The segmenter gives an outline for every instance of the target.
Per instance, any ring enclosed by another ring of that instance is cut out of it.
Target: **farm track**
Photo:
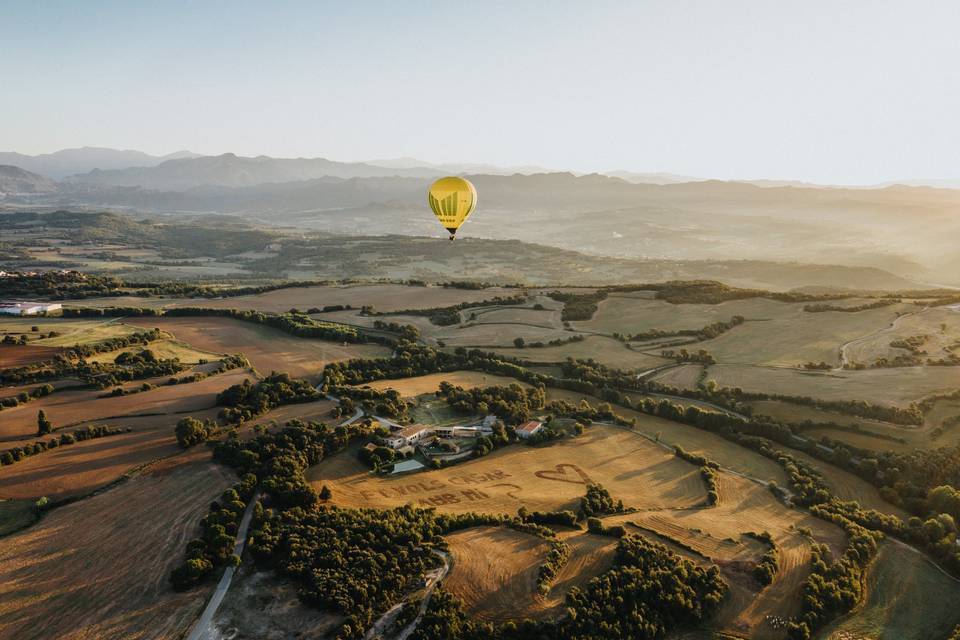
[[[212,640],[216,638],[211,627],[212,620],[230,587],[237,567],[229,566],[225,571],[199,619],[192,629],[186,640]],[[247,537],[247,533],[256,503],[260,500],[261,493],[257,492],[252,497],[245,510],[238,528],[234,550],[235,555],[242,557],[243,552]]]
[[[847,350],[852,346],[882,335],[896,331],[901,321],[907,318],[921,315],[929,310],[931,307],[925,307],[919,311],[906,313],[896,317],[887,327],[867,335],[848,341],[840,346],[839,353],[839,365],[829,371],[836,372],[843,371],[850,362],[847,355]]]

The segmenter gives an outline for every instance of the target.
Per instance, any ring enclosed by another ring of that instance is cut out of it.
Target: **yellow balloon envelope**
[[[477,192],[472,183],[462,177],[445,177],[437,180],[432,184],[428,192],[428,201],[431,208],[437,218],[450,234],[450,240],[453,240],[458,229],[467,219],[475,208],[477,201]]]

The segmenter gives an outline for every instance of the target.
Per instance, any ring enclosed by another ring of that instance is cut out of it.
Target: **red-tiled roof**
[[[520,432],[530,433],[534,431],[542,425],[542,423],[538,421],[529,421],[522,424],[515,429]]]

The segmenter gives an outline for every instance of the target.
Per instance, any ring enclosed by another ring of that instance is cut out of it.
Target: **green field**
[[[740,387],[746,391],[799,396],[809,396],[826,400],[841,400],[860,399],[874,404],[905,406],[930,394],[954,391],[960,386],[960,367],[919,367],[830,372],[808,372],[796,369],[719,364],[710,367],[708,380],[715,380],[722,387]]]
[[[956,605],[960,598],[960,582],[941,573],[920,554],[889,541],[883,545],[868,575],[865,603],[853,613],[823,633],[822,637],[832,640],[919,640],[946,639],[955,625],[960,622],[960,610]]]

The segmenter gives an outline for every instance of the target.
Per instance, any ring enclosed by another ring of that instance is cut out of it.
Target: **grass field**
[[[264,375],[272,371],[286,372],[292,376],[317,380],[326,363],[357,357],[381,357],[389,355],[389,350],[379,345],[361,344],[346,345],[322,340],[298,338],[272,328],[227,318],[169,317],[136,319],[138,326],[149,328],[157,327],[173,335],[178,339],[201,351],[232,354],[243,353],[257,370]]]
[[[138,353],[146,349],[151,350],[158,359],[177,359],[186,364],[197,364],[201,359],[210,361],[219,359],[222,355],[212,352],[199,350],[171,337],[170,339],[163,339],[152,342],[147,346],[139,346],[125,348],[114,352],[101,353],[85,359],[89,362],[102,362],[107,363],[112,362],[122,352],[126,351]]]
[[[223,374],[209,377],[194,383],[158,387],[150,391],[124,396],[97,398],[104,391],[98,390],[68,391],[58,392],[24,405],[4,410],[0,419],[0,441],[29,438],[36,433],[37,412],[42,409],[56,429],[70,425],[117,416],[153,414],[171,414],[200,411],[214,406],[218,392],[252,377],[246,370],[233,370]]]
[[[949,355],[947,348],[960,342],[960,314],[946,309],[938,308],[931,308],[914,312],[898,320],[895,327],[888,331],[883,331],[850,345],[847,350],[847,357],[852,362],[872,364],[882,357],[889,358],[911,354],[908,350],[890,346],[891,341],[917,336],[929,336],[921,348],[928,353],[921,358],[939,359]]]
[[[696,347],[706,349],[721,363],[793,366],[811,361],[838,364],[840,346],[844,343],[872,333],[888,325],[895,317],[895,306],[854,313],[840,312],[809,313],[802,310],[802,305],[796,305],[790,315],[765,321],[749,322],[712,340],[699,343]]]
[[[719,321],[727,321],[736,314],[749,319],[783,319],[796,316],[802,305],[781,302],[760,298],[724,302],[716,305],[698,304],[675,304],[647,297],[639,297],[633,292],[612,294],[598,304],[598,309],[591,320],[572,322],[572,326],[578,329],[607,333],[633,334],[653,329],[670,330],[697,329]],[[646,296],[649,292],[635,292]]]
[[[576,334],[559,328],[530,324],[533,318],[520,322],[507,322],[497,323],[490,320],[461,326],[444,327],[429,334],[435,339],[440,340],[449,347],[464,346],[497,347],[512,347],[516,338],[521,338],[528,343],[567,339]],[[555,348],[547,347],[535,351],[548,351]],[[522,350],[526,353],[533,352],[533,348]]]
[[[945,639],[960,621],[960,612],[956,605],[960,598],[960,583],[941,573],[920,554],[893,542],[886,542],[882,546],[868,574],[865,602],[851,614],[827,629],[821,636],[830,640],[912,640]]]
[[[465,388],[495,386],[517,384],[524,387],[528,387],[528,385],[513,378],[471,371],[456,371],[452,372],[432,374],[401,379],[375,381],[365,385],[375,389],[393,389],[397,391],[404,397],[408,398],[436,392],[441,382],[446,381],[453,385]]]
[[[825,400],[861,400],[882,405],[894,405],[904,407],[933,393],[952,391],[960,387],[960,367],[917,367],[831,372],[810,372],[786,368],[757,367],[721,364],[710,366],[708,379],[716,380],[721,387],[739,387],[747,391],[813,397]]]
[[[499,622],[510,620],[520,620],[531,617],[531,611],[539,608],[536,584],[539,567],[544,561],[549,550],[548,544],[542,539],[504,527],[474,527],[446,536],[453,562],[451,571],[444,583],[444,588],[463,600],[467,611],[476,618]],[[491,562],[491,554],[496,554],[497,562]]]
[[[685,364],[680,366],[670,368],[656,374],[652,375],[649,379],[674,388],[691,390],[697,388],[697,383],[703,369],[703,365],[697,364]]]
[[[435,506],[441,511],[459,512],[514,513],[523,504],[532,510],[576,509],[588,483],[600,483],[627,505],[645,509],[692,506],[704,503],[706,491],[697,468],[641,437],[614,427],[595,426],[579,438],[562,440],[548,446],[534,447],[516,445],[497,450],[487,456],[443,469],[399,477],[372,476],[353,454],[341,455],[324,461],[309,470],[308,479],[318,488],[325,483],[332,489],[334,502],[341,506],[386,508],[411,503],[421,506]]]
[[[875,509],[881,512],[895,515],[904,520],[908,519],[909,515],[901,509],[882,499],[877,488],[858,476],[812,457],[801,451],[778,445],[779,449],[786,451],[798,459],[807,463],[821,473],[826,483],[834,495],[842,500],[854,500],[866,509]]]
[[[160,464],[112,490],[54,510],[32,528],[0,539],[0,637],[24,640],[115,638],[165,639],[182,636],[204,604],[207,589],[178,594],[171,590],[167,579],[170,570],[181,559],[186,543],[196,535],[197,523],[211,501],[233,481],[227,469],[209,462],[209,452],[199,451]]]
[[[307,422],[313,421],[331,424],[338,422],[330,417],[330,412],[336,404],[326,399],[313,402],[294,404],[278,407],[250,421],[250,424],[268,424],[274,422],[281,426],[290,420],[297,419]]]
[[[498,348],[491,351],[511,357],[538,363],[550,363],[563,362],[569,357],[576,359],[592,359],[611,367],[627,370],[646,370],[671,362],[658,356],[652,356],[630,348],[620,341],[602,336],[589,336],[585,340],[552,347],[534,348]],[[565,338],[573,334],[566,332]]]

